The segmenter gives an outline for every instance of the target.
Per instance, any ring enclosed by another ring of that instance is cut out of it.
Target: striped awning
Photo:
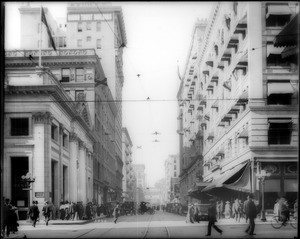
[[[291,10],[288,5],[268,5],[267,8],[267,13],[266,18],[268,18],[272,15],[290,15],[292,14]]]
[[[293,17],[293,18],[283,29],[279,34],[275,37],[273,42],[275,47],[290,46],[294,46],[298,45],[299,24],[298,21],[299,16],[298,14]]]
[[[293,94],[294,92],[294,90],[290,82],[272,82],[267,84],[268,88],[268,96],[272,94]]]
[[[208,191],[212,189],[217,188],[224,186],[224,183],[236,174],[242,170],[246,170],[245,169],[248,164],[243,163],[241,164],[240,164],[231,169],[228,170],[222,175],[216,179],[201,191],[203,192]]]

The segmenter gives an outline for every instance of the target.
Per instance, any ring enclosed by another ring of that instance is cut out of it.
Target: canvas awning
[[[270,57],[268,56],[272,54],[275,55],[280,55],[284,49],[284,47],[276,47],[273,45],[269,45],[271,44],[267,45],[267,57]]]
[[[205,192],[215,188],[219,188],[223,186],[225,182],[242,170],[244,170],[245,169],[247,165],[245,161],[244,163],[238,165],[231,169],[226,171],[223,175],[213,181],[206,187],[201,191],[204,192]]]
[[[268,83],[268,96],[272,94],[293,94],[294,92],[294,90],[290,82],[283,82],[279,83],[271,82],[273,83]]]
[[[245,128],[238,136],[238,138],[248,138],[249,137],[248,134],[248,129]]]
[[[250,172],[251,172],[250,168],[250,164],[248,163],[245,168],[243,173],[240,177],[239,179],[234,182],[230,184],[223,184],[224,187],[234,190],[239,191],[250,193],[251,191],[251,187]]]
[[[283,50],[281,54],[282,58],[287,58],[285,57],[293,56],[293,55],[297,57],[298,53],[299,53],[299,49],[298,46],[289,46],[287,47]]]
[[[298,35],[299,33],[298,14],[293,17],[293,18],[282,30],[279,34],[275,37],[273,42],[275,47],[290,46],[294,46],[298,45]]]
[[[292,15],[291,10],[288,5],[268,5],[267,9],[267,13],[266,18],[269,18],[269,16],[274,15]]]

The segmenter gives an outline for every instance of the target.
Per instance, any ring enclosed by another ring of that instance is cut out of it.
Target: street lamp
[[[27,174],[21,176],[21,180],[22,190],[27,190],[28,192],[28,208],[30,208],[30,196],[31,184],[35,182],[35,177],[32,177],[31,173],[27,172]]]
[[[265,178],[270,176],[272,174],[268,172],[267,172],[264,170],[260,170],[260,173],[257,173],[256,175],[261,184],[262,202],[262,206],[261,217],[261,221],[264,221],[265,223],[266,220],[264,206],[264,190]]]

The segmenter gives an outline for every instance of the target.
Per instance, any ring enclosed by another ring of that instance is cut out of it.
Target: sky
[[[212,2],[140,2],[112,2],[112,6],[121,6],[123,12],[127,42],[123,55],[124,84],[123,89],[123,127],[127,128],[133,144],[133,162],[145,164],[146,179],[148,186],[152,187],[158,180],[164,177],[164,163],[168,155],[179,154],[179,137],[177,133],[177,102],[176,98],[180,83],[177,72],[178,66],[182,75],[184,70],[191,41],[193,27],[197,19],[209,18]],[[6,2],[5,49],[19,49],[20,43],[20,18],[18,8],[21,2]],[[54,18],[66,17],[66,2],[43,2],[43,6],[48,8]],[[153,135],[156,130],[160,135]],[[153,142],[156,138],[160,142]],[[136,148],[141,145],[141,149]]]

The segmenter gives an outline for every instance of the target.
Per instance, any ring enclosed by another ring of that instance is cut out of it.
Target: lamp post
[[[28,172],[26,175],[22,175],[21,178],[22,191],[23,190],[27,190],[28,192],[28,208],[30,208],[30,196],[31,184],[35,182],[35,177],[32,177],[31,173]]]
[[[260,170],[260,172],[256,174],[257,177],[261,184],[262,201],[262,206],[261,217],[261,221],[264,221],[265,223],[266,220],[264,206],[264,190],[265,178],[270,176],[271,175],[270,173],[265,171],[266,170]]]

